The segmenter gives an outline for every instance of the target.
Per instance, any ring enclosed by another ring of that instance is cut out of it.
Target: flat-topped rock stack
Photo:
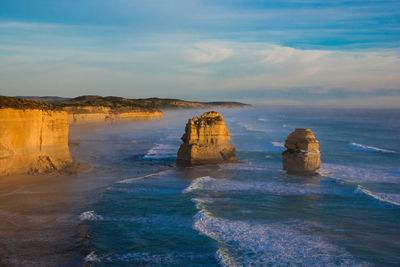
[[[296,128],[295,131],[289,134],[285,142],[285,147],[288,149],[282,153],[282,157],[283,169],[290,173],[303,174],[307,175],[311,175],[316,173],[315,171],[320,168],[321,162],[320,157],[319,144],[313,133],[310,129],[300,128]]]
[[[185,128],[185,132],[181,139],[183,142],[179,149],[177,157],[177,164],[185,166],[207,164],[211,164],[237,161],[234,145],[228,143],[230,139],[229,131],[226,127],[225,123],[221,114],[214,111],[210,111],[189,120]]]

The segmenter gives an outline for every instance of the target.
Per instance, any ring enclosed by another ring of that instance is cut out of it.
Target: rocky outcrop
[[[130,120],[145,120],[160,119],[163,117],[163,113],[158,110],[145,110],[125,108],[123,109],[115,109],[110,107],[98,106],[81,106],[77,107],[64,107],[63,109],[68,112],[68,120],[71,125],[78,124],[106,123],[114,123],[119,121]]]
[[[319,144],[313,133],[310,129],[296,128],[287,138],[285,142],[285,147],[288,149],[282,153],[282,157],[283,169],[289,173],[308,174],[315,174],[315,171],[320,168],[321,162],[320,157]]]
[[[21,108],[0,108],[0,175],[4,175],[26,173],[44,173],[61,170],[73,163],[68,146],[68,117],[66,112],[60,111],[41,109]]]
[[[189,120],[185,128],[185,132],[181,139],[183,142],[179,149],[177,157],[177,164],[185,166],[194,165],[219,163],[236,161],[235,147],[231,144],[228,144],[230,137],[228,129],[226,127],[225,123],[221,114],[212,110],[211,112],[207,112],[200,116],[195,117]]]

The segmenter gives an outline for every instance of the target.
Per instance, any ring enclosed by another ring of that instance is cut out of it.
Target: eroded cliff
[[[73,163],[68,146],[68,117],[67,112],[44,109],[16,108],[4,107],[4,104],[2,109],[0,106],[0,175],[4,175],[26,173],[44,173],[61,170]]]
[[[144,110],[129,108],[118,109],[109,107],[99,106],[74,106],[72,107],[66,107],[62,108],[68,113],[68,120],[70,124],[80,124],[103,123],[114,123],[119,121],[128,120],[145,120],[160,119],[163,117],[163,113],[158,110]]]
[[[235,148],[232,144],[228,144],[230,137],[228,129],[226,127],[225,123],[221,114],[212,110],[211,112],[207,112],[200,116],[195,117],[189,120],[185,128],[185,132],[181,139],[182,139],[183,143],[180,147],[178,152],[177,161],[177,165],[194,165],[214,163],[231,162],[237,160],[235,152]]]
[[[310,129],[296,128],[295,131],[289,134],[285,142],[285,147],[288,149],[282,153],[282,157],[283,169],[290,173],[309,174],[315,174],[315,171],[320,168],[321,162],[320,157],[319,144],[313,133]]]

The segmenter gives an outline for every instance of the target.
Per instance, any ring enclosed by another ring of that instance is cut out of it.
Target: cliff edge
[[[4,175],[28,173],[34,174],[45,173],[62,170],[73,163],[68,146],[68,114],[64,111],[55,110],[53,106],[33,101],[24,100],[16,98],[0,96],[0,175]]]
[[[295,131],[289,134],[285,142],[285,147],[288,149],[282,153],[282,157],[283,169],[289,173],[293,173],[310,175],[315,174],[315,171],[320,168],[321,162],[320,157],[319,144],[313,133],[310,129],[300,128],[296,128]]]
[[[219,112],[211,111],[188,120],[185,128],[185,132],[181,139],[183,142],[178,151],[177,160],[177,164],[184,166],[207,164],[211,164],[236,161],[235,147],[231,144],[228,144],[230,137],[229,133],[222,116]]]

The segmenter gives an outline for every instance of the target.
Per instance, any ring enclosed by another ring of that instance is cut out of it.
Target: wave
[[[271,142],[273,146],[282,148],[286,148],[284,146],[284,143],[282,142]]]
[[[344,181],[357,183],[364,182],[369,182],[392,183],[400,183],[400,170],[382,170],[370,168],[353,167],[341,165],[334,164],[330,164],[324,163],[321,168],[318,172],[321,176],[331,177],[331,178],[344,180]]]
[[[134,252],[122,254],[113,253],[109,253],[97,256],[94,251],[85,257],[85,262],[92,262],[115,263],[119,262],[130,263],[136,263],[140,265],[163,266],[167,265],[170,266],[179,265],[183,266],[189,263],[192,263],[197,261],[202,262],[207,261],[214,256],[210,254],[204,254],[185,252],[180,253],[176,252],[170,252],[162,254],[153,254],[145,252]]]
[[[183,190],[183,193],[193,193],[199,191],[216,192],[239,191],[243,191],[260,192],[273,194],[278,195],[302,195],[313,194],[330,193],[328,194],[336,193],[334,188],[322,188],[318,185],[312,184],[284,183],[279,181],[262,182],[256,181],[239,181],[223,179],[218,179],[207,176],[205,177],[201,177],[193,180],[189,186]]]
[[[241,163],[222,163],[224,164],[219,164],[219,167],[223,170],[240,170],[258,172],[271,172],[273,169],[270,167],[260,166],[254,165],[247,163],[239,164]],[[266,157],[269,156],[268,154]]]
[[[93,251],[85,257],[85,262],[101,262],[101,261],[97,255],[96,255],[94,251]]]
[[[150,149],[149,149],[144,158],[149,159],[158,159],[174,157],[176,156],[177,149],[175,146],[168,144],[157,144]]]
[[[358,185],[356,190],[354,191],[357,193],[363,193],[379,201],[388,203],[392,204],[396,206],[400,206],[400,194],[384,193],[379,193],[373,192],[360,185]]]
[[[86,211],[81,213],[79,217],[81,221],[87,221],[85,220],[92,221],[96,221],[103,220],[104,218],[103,216],[99,215],[98,216],[94,210],[89,210],[91,211]]]
[[[326,242],[319,236],[302,233],[306,230],[312,230],[309,222],[291,221],[267,224],[251,223],[246,221],[225,219],[215,217],[207,211],[202,209],[195,215],[193,228],[203,234],[213,239],[218,242],[217,258],[223,266],[266,266],[270,265],[283,266],[301,265],[308,266],[315,266],[317,262],[319,266],[331,266],[335,265],[350,266],[365,266],[365,263],[359,263],[345,250],[332,244]]]
[[[272,131],[264,128],[260,128],[259,126],[256,126],[245,123],[240,122],[239,124],[238,122],[238,125],[244,128],[249,131],[259,132],[268,133]]]
[[[352,142],[351,144],[350,142],[350,147],[359,150],[375,152],[392,153],[396,153],[396,151],[380,148],[372,146],[369,146]]]
[[[156,176],[165,174],[170,172],[172,170],[165,170],[157,172],[142,176],[139,177],[129,178],[116,182],[118,183],[131,183],[148,178]]]

